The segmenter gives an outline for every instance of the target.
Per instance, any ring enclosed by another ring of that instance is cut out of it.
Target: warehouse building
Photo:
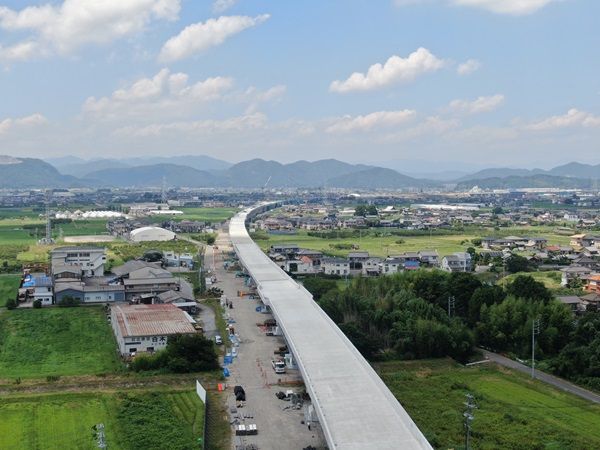
[[[132,230],[129,235],[131,241],[135,242],[156,241],[168,241],[176,239],[176,235],[174,232],[158,227],[146,226],[148,227],[143,227]]]
[[[195,322],[193,318],[183,310],[172,304],[159,304],[149,305],[145,304],[127,305],[118,304],[111,307],[111,323],[118,345],[119,351],[124,357],[139,352],[153,352],[166,348],[169,337],[178,334],[192,334],[197,332],[194,326]]]

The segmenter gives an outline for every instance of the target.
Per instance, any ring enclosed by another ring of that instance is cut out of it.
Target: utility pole
[[[470,442],[471,424],[474,419],[474,411],[477,407],[474,401],[474,396],[469,393],[466,396],[467,400],[464,404],[466,408],[463,414],[464,418],[465,440],[465,450],[470,450]]]
[[[540,319],[538,318],[539,319],[534,319],[532,323],[532,354],[531,375],[532,379],[535,378],[535,336],[540,334]]]
[[[450,318],[452,313],[455,309],[455,297],[451,295],[448,298],[448,317]]]
[[[97,443],[97,447],[101,449],[105,449],[108,447],[107,446],[104,429],[104,424],[98,424],[91,427],[94,432],[94,438],[96,439]]]

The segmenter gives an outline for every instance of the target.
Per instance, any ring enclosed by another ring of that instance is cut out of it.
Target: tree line
[[[335,281],[321,278],[308,278],[303,282],[317,302],[368,360],[394,359],[416,359],[449,356],[461,362],[468,361],[477,345],[498,352],[504,352],[527,360],[531,354],[531,336],[533,321],[540,319],[540,332],[536,339],[536,354],[545,369],[583,384],[600,388],[600,363],[600,313],[591,310],[579,317],[575,317],[569,307],[557,300],[544,284],[527,275],[520,275],[504,286],[484,284],[473,273],[449,273],[437,270],[419,270],[375,278],[355,277],[346,289],[339,289]]]

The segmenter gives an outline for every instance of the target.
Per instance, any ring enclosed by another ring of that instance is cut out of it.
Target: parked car
[[[214,340],[215,338],[215,344],[220,345],[224,344],[223,343],[223,341],[220,335],[215,335]]]
[[[282,374],[286,373],[286,367],[284,361],[278,360],[272,360],[272,366],[276,374]]]

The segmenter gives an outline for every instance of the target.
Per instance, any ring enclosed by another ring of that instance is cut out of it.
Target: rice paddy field
[[[205,407],[194,391],[165,391],[148,392],[84,393],[14,396],[4,398],[0,405],[0,447],[4,450],[33,450],[94,449],[98,447],[91,427],[100,424],[104,424],[107,448],[118,450],[166,449],[179,450],[201,448]]]
[[[184,212],[183,216],[177,216],[177,219],[187,220],[204,221],[214,223],[219,223],[230,219],[239,210],[236,208],[177,208]]]
[[[380,363],[375,366],[379,374],[431,443],[437,449],[464,448],[463,411],[467,393],[473,394],[477,406],[472,424],[471,449],[527,449],[580,450],[600,448],[600,406],[553,388],[538,381],[533,381],[526,375],[488,364],[466,367],[457,364],[449,360],[436,360]]]
[[[122,365],[117,355],[116,344],[111,328],[106,318],[103,306],[87,307],[36,309],[17,309],[0,313],[0,378],[10,379],[109,373],[120,370]]]

